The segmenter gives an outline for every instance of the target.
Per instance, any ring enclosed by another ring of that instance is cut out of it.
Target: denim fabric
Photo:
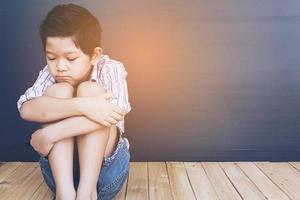
[[[97,185],[98,200],[111,200],[121,189],[129,173],[129,164],[130,158],[129,143],[126,137],[120,135],[118,143],[116,149],[113,154],[109,157],[103,159],[102,165]],[[55,183],[49,163],[47,156],[40,156],[39,163],[43,177],[46,183],[53,193],[55,197],[56,188],[55,187]],[[75,173],[74,177],[78,180],[79,173]],[[78,182],[75,181],[75,187],[77,191]],[[75,172],[77,171],[74,169]]]

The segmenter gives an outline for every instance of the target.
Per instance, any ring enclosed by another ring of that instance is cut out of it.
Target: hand
[[[54,144],[54,143],[51,142],[48,136],[49,136],[49,133],[45,132],[44,129],[38,129],[38,130],[34,132],[31,136],[30,144],[34,149],[36,151],[41,155],[43,156],[47,156],[52,148]]]
[[[113,104],[108,101],[109,98],[113,98],[113,95],[109,93],[105,93],[100,95],[88,97],[83,97],[83,100],[81,106],[81,111],[86,117],[103,125],[109,127],[114,124],[115,124],[119,121],[120,121],[124,120],[125,112],[124,113],[120,107]]]

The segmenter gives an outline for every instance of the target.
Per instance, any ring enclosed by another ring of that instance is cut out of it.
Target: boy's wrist
[[[56,128],[55,124],[54,124],[47,126],[43,128],[43,133],[46,134],[48,139],[50,143],[54,143],[58,141],[59,141],[57,137],[60,134],[58,130],[56,130]]]
[[[83,106],[86,100],[86,98],[84,97],[74,97],[73,100],[73,107],[78,114],[79,115],[84,115],[84,106]]]
[[[48,139],[50,143],[54,143],[59,141],[65,138],[63,134],[64,134],[65,129],[60,122],[56,123],[50,125],[43,128],[45,130],[43,130],[47,135]]]

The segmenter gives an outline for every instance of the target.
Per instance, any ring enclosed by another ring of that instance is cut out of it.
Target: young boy
[[[128,97],[126,78],[127,73],[122,63],[111,59],[106,55],[102,54],[101,43],[101,28],[96,18],[86,8],[73,4],[58,5],[51,9],[40,25],[39,29],[47,64],[39,73],[38,77],[33,86],[26,90],[25,94],[21,95],[17,105],[22,119],[30,121],[42,123],[42,127],[32,134],[30,144],[40,155],[39,163],[45,182],[55,195],[56,199],[78,200],[99,199],[112,199],[119,191],[128,176],[130,155],[128,139],[124,135],[124,117],[131,109]],[[77,145],[80,173],[80,180],[76,191],[74,187],[73,176],[73,160],[74,144]]]

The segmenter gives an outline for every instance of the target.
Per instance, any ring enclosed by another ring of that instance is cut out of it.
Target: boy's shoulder
[[[105,74],[113,71],[114,70],[118,73],[123,73],[127,74],[127,72],[125,68],[123,63],[122,62],[111,58],[107,55],[106,54],[102,54],[98,62],[93,68],[93,72],[97,71],[98,73],[96,74],[99,74],[99,72],[104,75]]]
[[[105,66],[107,67],[114,66],[119,66],[123,67],[123,63],[120,61],[113,59],[106,54],[102,54],[97,64],[98,65],[103,66],[101,67]]]
[[[106,54],[102,54],[99,60],[96,65],[93,66],[92,75],[92,80],[97,80],[95,81],[104,80],[103,76],[104,77],[111,77],[112,79],[117,78],[113,76],[121,77],[125,74],[126,77],[127,73],[127,72],[122,62],[119,61],[111,58],[107,55]]]

